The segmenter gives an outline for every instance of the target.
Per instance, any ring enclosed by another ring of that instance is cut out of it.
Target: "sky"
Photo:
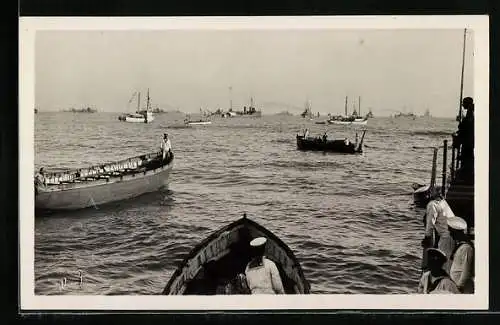
[[[145,95],[149,87],[152,106],[168,110],[178,109],[184,112],[198,112],[200,108],[213,111],[219,108],[227,110],[232,102],[233,109],[240,109],[254,98],[255,106],[262,109],[264,115],[288,111],[296,115],[304,109],[306,101],[310,101],[312,112],[339,114],[344,112],[344,104],[346,95],[350,112],[357,104],[361,96],[361,112],[366,113],[370,108],[376,116],[387,116],[400,111],[423,114],[427,108],[433,116],[456,117],[459,102],[463,41],[463,29],[395,30],[204,30],[126,31],[37,31],[35,43],[35,106],[43,111],[57,111],[73,107],[78,108],[90,106],[104,112],[133,112],[137,105],[136,99],[129,103],[134,92],[141,91],[141,106],[145,106]],[[473,96],[473,32],[468,30],[464,79],[464,96]]]

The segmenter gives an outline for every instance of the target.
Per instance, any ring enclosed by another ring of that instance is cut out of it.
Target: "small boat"
[[[120,121],[136,123],[149,123],[153,121],[154,119],[152,112],[146,112],[142,113],[137,113],[125,114],[118,117]]]
[[[361,139],[359,143],[357,143],[357,133],[356,136],[356,140],[354,143],[349,141],[348,139],[338,140],[327,140],[325,136],[323,137],[308,137],[305,132],[303,135],[296,134],[297,147],[299,150],[322,151],[330,152],[347,153],[353,154],[356,153],[362,153],[363,143],[364,138],[366,131],[364,129]]]
[[[331,119],[327,121],[329,124],[342,125],[366,125],[368,119],[366,118],[353,119],[347,118],[344,118],[340,119]]]
[[[84,108],[78,109],[72,108],[63,110],[63,112],[81,113],[93,113],[97,112],[97,109],[89,107]]]
[[[198,120],[191,120],[190,115],[191,114],[187,114],[185,120],[184,119],[184,123],[186,126],[203,125],[209,125],[213,123],[208,119],[207,120],[207,115],[209,115],[200,108],[200,116],[203,117]]]
[[[238,276],[243,273],[247,264],[250,260],[250,242],[253,238],[262,236],[267,238],[265,257],[275,262],[280,274],[286,294],[310,294],[310,285],[304,275],[301,265],[290,248],[273,233],[258,223],[247,218],[245,213],[243,217],[214,232],[196,246],[180,264],[169,280],[162,293],[164,295],[208,295],[237,293],[233,290],[227,290]]]
[[[211,121],[207,121],[199,120],[197,121],[186,121],[185,124],[189,126],[194,125],[209,125],[213,123]]]
[[[416,119],[416,115],[413,112],[407,113],[398,112],[398,113],[394,115],[394,118],[409,118],[414,120]]]
[[[306,118],[310,120],[313,120],[313,114],[311,108],[311,101],[309,100],[307,100],[305,104],[305,108],[303,112],[299,115],[303,118]]]
[[[152,110],[150,110],[150,103],[149,88],[147,94],[147,105],[145,110],[140,110],[140,92],[137,93],[137,110],[135,113],[131,113],[123,114],[118,117],[119,120],[124,122],[139,123],[150,123],[154,120],[154,116]],[[136,93],[134,93],[129,101],[130,104],[136,94]]]
[[[347,114],[347,106],[348,98],[346,95],[345,102],[345,115],[343,116],[331,116],[327,121],[327,123],[331,124],[342,125],[365,125],[367,124],[368,116],[362,117],[359,115],[361,111],[361,107],[360,105],[361,101],[361,97],[359,97],[358,104],[358,112],[354,109],[352,114],[350,115]]]
[[[174,156],[171,152],[167,159],[163,160],[162,152],[160,151],[123,160],[87,168],[57,173],[44,173],[45,183],[35,179],[35,209],[40,210],[75,210],[127,199],[158,190],[165,186],[172,168]]]

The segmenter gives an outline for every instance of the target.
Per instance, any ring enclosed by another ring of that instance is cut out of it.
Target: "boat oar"
[[[361,151],[362,149],[362,144],[363,146],[364,137],[366,132],[366,128],[364,131],[363,129],[363,132],[360,142],[358,146],[357,151]]]

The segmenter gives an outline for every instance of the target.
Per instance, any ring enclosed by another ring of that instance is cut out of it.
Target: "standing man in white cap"
[[[429,271],[423,273],[418,288],[418,293],[428,294],[435,293],[439,293],[456,294],[460,293],[455,283],[451,279],[448,274],[442,267],[447,260],[446,254],[441,250],[434,248],[430,248],[426,250]]]
[[[163,156],[163,160],[165,160],[167,153],[169,154],[171,150],[171,143],[169,137],[168,139],[168,134],[164,133],[164,136],[162,140],[161,147],[162,152]]]
[[[454,242],[450,235],[448,227],[447,219],[455,215],[447,203],[441,195],[438,189],[434,188],[431,194],[432,200],[427,205],[425,223],[425,236],[422,242],[422,246],[424,249],[431,248],[438,248],[445,253],[446,256],[450,256],[454,247]],[[446,271],[449,271],[450,265],[447,261],[444,266]],[[426,266],[424,261],[424,263],[424,269]]]
[[[253,251],[253,256],[251,260],[247,265],[245,271],[246,280],[249,288],[252,294],[284,294],[284,288],[279,273],[278,269],[274,262],[264,257],[264,254],[267,240],[263,237],[259,237],[254,239],[249,243]]]
[[[474,283],[473,279],[474,275],[474,249],[472,244],[466,234],[467,228],[467,224],[465,220],[459,217],[448,218],[449,231],[451,236],[455,241],[455,248],[450,257],[451,263],[450,274],[451,278],[456,284],[459,290],[463,293],[474,293]]]

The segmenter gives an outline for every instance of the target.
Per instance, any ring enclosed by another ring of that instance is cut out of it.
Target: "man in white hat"
[[[245,271],[246,280],[249,288],[252,294],[284,294],[284,288],[279,273],[278,269],[274,262],[264,257],[264,254],[267,240],[263,237],[259,237],[254,239],[249,243],[253,251],[253,256],[251,260],[247,265]]]
[[[170,155],[171,149],[171,142],[169,138],[168,139],[168,134],[164,133],[164,136],[162,140],[160,147],[162,152],[163,158],[164,161],[169,153]]]
[[[431,194],[432,200],[427,205],[425,223],[425,236],[422,242],[422,246],[424,249],[431,248],[438,248],[445,253],[446,256],[450,256],[454,247],[454,242],[450,235],[447,222],[447,219],[455,215],[445,200],[441,195],[438,189],[434,188]],[[446,271],[449,271],[450,263],[446,262],[444,266]],[[426,268],[425,261],[424,263],[424,269]]]
[[[418,293],[429,294],[433,293],[435,294],[439,293],[444,294],[456,294],[460,293],[455,283],[451,279],[447,273],[442,267],[447,260],[446,254],[439,249],[433,248],[426,249],[427,260],[429,271],[424,272],[421,278],[418,288]]]
[[[450,257],[451,263],[450,274],[451,278],[456,284],[459,290],[463,293],[474,293],[474,249],[472,244],[466,234],[467,228],[467,224],[465,220],[459,217],[448,218],[448,224],[451,237],[455,240],[455,248]]]

